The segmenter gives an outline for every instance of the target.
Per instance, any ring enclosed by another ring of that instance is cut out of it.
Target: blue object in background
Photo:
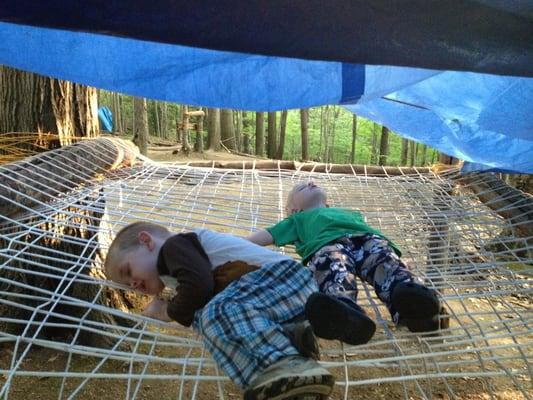
[[[98,109],[98,115],[100,123],[100,128],[101,130],[109,132],[113,132],[113,118],[112,113],[108,107],[104,106]]]

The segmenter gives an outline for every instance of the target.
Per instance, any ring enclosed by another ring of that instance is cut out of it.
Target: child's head
[[[162,245],[171,234],[166,228],[160,225],[148,222],[135,222],[125,227],[118,232],[109,249],[105,262],[104,267],[107,277],[113,281],[126,285],[145,294],[156,295],[164,289],[164,285],[160,278],[157,268],[157,263],[159,251]]]
[[[327,197],[326,192],[311,181],[308,182],[296,184],[291,190],[288,195],[285,209],[288,216],[289,216],[297,212],[313,208],[327,207]]]

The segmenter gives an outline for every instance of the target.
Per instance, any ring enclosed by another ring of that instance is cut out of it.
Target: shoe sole
[[[326,399],[332,391],[335,381],[333,376],[329,374],[322,374],[320,375],[298,376],[284,377],[268,383],[256,389],[246,391],[244,395],[244,400],[305,400],[317,400]]]
[[[329,340],[338,340],[351,345],[357,345],[366,343],[371,339],[375,332],[376,327],[374,322],[370,318],[336,299],[328,295],[320,293],[315,293],[311,295],[306,303],[305,310],[306,317],[309,321],[316,336]]]
[[[409,282],[399,284],[394,290],[391,300],[392,306],[399,314],[401,319],[411,332],[425,332],[438,330],[440,326],[439,313],[441,309],[441,304],[435,291],[419,284]]]
[[[285,331],[285,333],[289,338],[293,346],[297,349],[301,356],[319,361],[320,357],[320,351],[319,347],[318,342],[311,326],[308,323],[304,325],[299,325],[289,331]]]

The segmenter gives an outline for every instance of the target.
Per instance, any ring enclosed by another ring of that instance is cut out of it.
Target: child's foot
[[[333,376],[324,368],[319,365],[316,361],[298,356],[290,356],[280,360],[263,371],[252,383],[248,389],[244,392],[244,400],[261,400],[266,399],[273,400],[294,399],[319,400],[326,399],[331,392],[335,381]]]
[[[283,325],[283,331],[289,338],[292,344],[299,352],[304,357],[316,360],[320,360],[320,352],[318,342],[309,321],[302,321],[300,322],[291,323]]]
[[[397,284],[391,296],[391,301],[393,308],[399,313],[399,324],[406,325],[411,332],[423,332],[436,331],[443,325],[439,316],[439,312],[442,308],[436,292],[422,285],[412,282],[402,282]],[[449,317],[447,320],[449,326]]]
[[[328,295],[321,293],[313,293],[307,300],[305,308],[305,314],[311,325],[315,333],[318,337],[330,340],[339,340],[347,344],[356,345],[367,343],[374,334],[376,327],[374,322],[359,309],[352,307],[345,302]]]

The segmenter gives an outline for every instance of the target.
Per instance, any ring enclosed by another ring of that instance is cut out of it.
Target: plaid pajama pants
[[[318,284],[320,292],[326,293],[351,303],[362,310],[356,303],[357,297],[357,287],[356,276],[372,285],[378,297],[387,307],[394,322],[398,323],[399,316],[392,306],[390,296],[397,282],[415,282],[419,283],[386,240],[374,234],[366,234],[364,235],[343,237],[321,248],[308,263],[308,267],[312,272]]]
[[[299,354],[284,334],[281,325],[296,318],[303,316],[305,303],[309,295],[319,290],[309,270],[296,261],[288,260],[278,263],[268,264],[256,271],[247,274],[232,283],[208,303],[203,309],[196,312],[194,326],[202,336],[206,347],[216,362],[234,382],[243,388],[247,387],[260,372],[280,359],[289,356]]]

